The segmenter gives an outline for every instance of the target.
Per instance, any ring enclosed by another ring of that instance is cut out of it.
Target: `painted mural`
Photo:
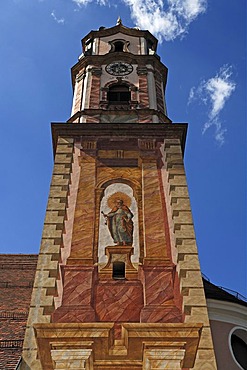
[[[133,191],[130,186],[122,183],[116,183],[107,187],[105,194],[101,202],[101,215],[99,233],[99,247],[98,249],[99,263],[104,263],[108,261],[105,255],[105,247],[113,245],[132,246],[134,247],[134,254],[132,257],[132,262],[138,262],[139,253],[138,236],[138,225],[137,206],[136,201],[133,195]]]

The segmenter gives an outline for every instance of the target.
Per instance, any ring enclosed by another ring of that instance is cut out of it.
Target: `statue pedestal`
[[[134,248],[131,246],[107,246],[105,249],[105,253],[108,258],[107,264],[99,271],[99,280],[118,279],[136,280],[138,276],[138,272],[132,264],[131,260],[131,256],[134,252]]]

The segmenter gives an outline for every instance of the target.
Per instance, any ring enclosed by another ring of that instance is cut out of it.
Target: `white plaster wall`
[[[138,87],[138,81],[139,79],[136,71],[137,67],[137,65],[133,65],[133,70],[130,74],[125,76],[121,76],[123,81],[130,82],[136,86]],[[102,67],[101,83],[101,87],[104,87],[107,83],[111,81],[116,81],[117,83],[117,77],[109,74],[105,71],[106,64],[103,64]]]
[[[111,45],[110,47],[109,41],[112,41],[120,39],[121,40],[129,41],[129,45],[128,48],[129,52],[133,53],[134,54],[141,54],[141,41],[139,37],[130,36],[119,32],[113,35],[100,38],[99,41],[99,47],[98,51],[99,55],[105,54],[109,52],[111,49]]]

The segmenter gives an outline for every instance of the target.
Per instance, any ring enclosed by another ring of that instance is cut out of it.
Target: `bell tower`
[[[187,124],[171,123],[166,113],[165,96],[167,69],[156,53],[157,41],[149,32],[123,26],[119,18],[116,26],[92,31],[82,40],[83,53],[72,70],[72,79],[74,94],[71,118],[65,123],[52,123],[52,132],[55,160],[50,192],[26,332],[20,369],[59,369],[116,370],[181,369],[214,370],[216,366],[198,257],[183,161]]]
[[[124,27],[119,19],[116,26],[108,29],[102,27],[97,31],[92,31],[82,39],[83,54],[79,57],[79,61],[72,69],[72,78],[74,90],[74,97],[71,117],[69,121],[76,123],[120,123],[124,122],[129,123],[167,123],[171,122],[166,115],[165,96],[165,90],[167,75],[167,69],[156,54],[157,42],[156,38],[147,31],[141,31],[137,29]]]

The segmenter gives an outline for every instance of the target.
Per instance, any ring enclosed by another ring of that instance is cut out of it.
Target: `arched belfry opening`
[[[114,52],[123,52],[124,50],[124,42],[122,41],[117,41],[115,42],[114,43]]]
[[[110,105],[127,105],[130,103],[131,99],[131,92],[129,86],[125,84],[119,83],[120,84],[116,84],[109,87],[109,90],[107,94],[107,99]]]
[[[130,43],[128,40],[122,39],[119,39],[115,40],[109,41],[109,43],[111,47],[110,52],[129,52],[128,47]]]
[[[100,106],[105,108],[109,112],[116,110],[132,110],[132,115],[133,116],[134,109],[138,106],[139,102],[139,90],[135,83],[133,83],[130,79],[126,80],[123,78],[117,78],[108,82],[102,87],[102,99],[100,103]],[[115,63],[110,63],[104,68],[109,71],[114,75],[119,73],[123,75],[124,74],[130,74],[134,67],[124,62],[117,62]],[[128,121],[131,122],[131,116],[128,114]]]

